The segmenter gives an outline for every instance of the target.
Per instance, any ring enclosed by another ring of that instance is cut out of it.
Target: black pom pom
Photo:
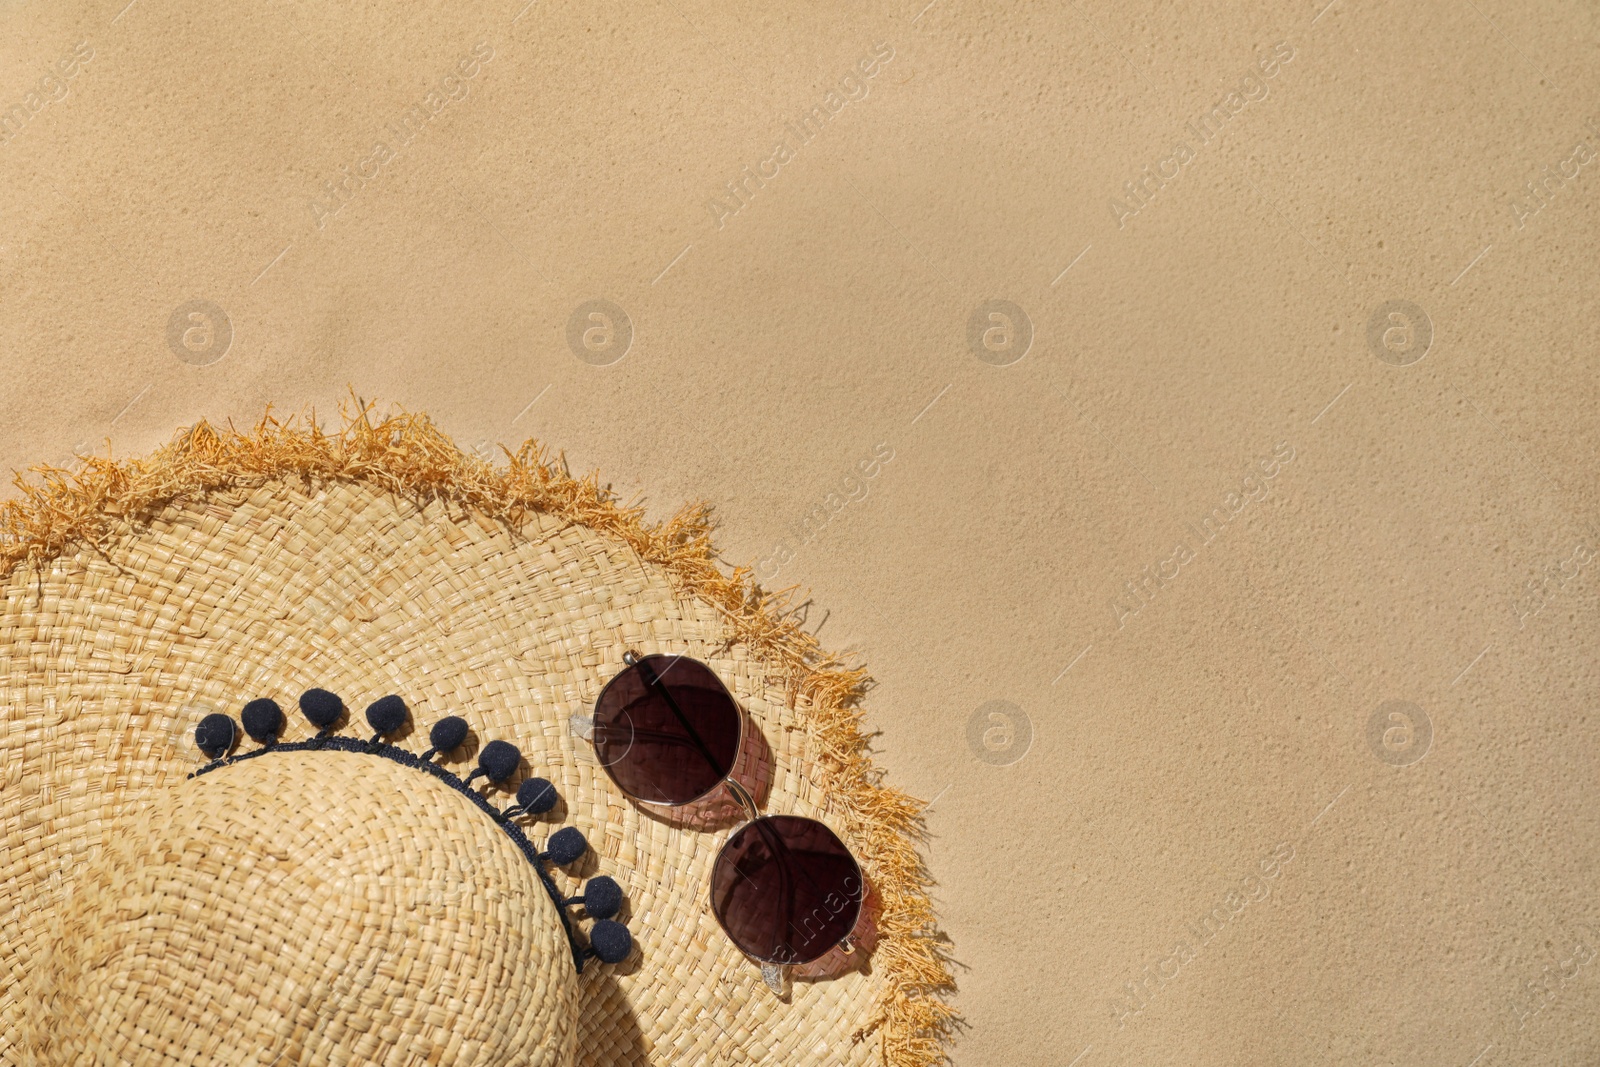
[[[479,753],[478,768],[491,783],[498,783],[512,776],[518,768],[521,758],[520,751],[513,745],[504,741],[496,740],[488,743]]]
[[[197,747],[209,758],[216,759],[226,754],[233,746],[236,735],[236,728],[234,720],[225,714],[214,713],[204,717],[197,726],[194,737]]]
[[[449,716],[435,723],[430,732],[430,744],[435,751],[448,752],[457,748],[465,741],[469,731],[469,725],[465,719],[457,716]]]
[[[396,695],[387,695],[369,705],[366,711],[366,718],[375,732],[384,735],[399,731],[405,724],[409,715],[408,709],[403,699]]]
[[[549,811],[555,806],[557,795],[554,787],[550,782],[542,778],[535,777],[526,780],[519,786],[516,796],[518,806],[528,814],[540,815]]]
[[[631,952],[632,938],[627,928],[620,923],[609,920],[602,920],[594,924],[589,935],[591,947],[595,954],[603,963],[614,964],[622,962]]]
[[[595,919],[612,919],[621,908],[623,896],[621,887],[615,880],[607,876],[601,875],[590,879],[585,885],[584,894],[584,905],[589,916]]]
[[[267,698],[259,698],[245,704],[241,714],[244,730],[252,739],[262,744],[269,744],[278,737],[284,726],[284,718],[281,708],[274,700]]]
[[[574,862],[583,856],[588,849],[588,844],[582,833],[574,827],[566,827],[557,831],[548,841],[546,856],[558,866],[565,866]]]
[[[320,729],[326,729],[338,720],[344,709],[342,701],[335,694],[319,688],[312,688],[303,693],[299,699],[299,705],[302,712],[311,723]]]

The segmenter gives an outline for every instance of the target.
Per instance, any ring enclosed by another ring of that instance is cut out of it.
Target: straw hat
[[[0,1065],[102,1063],[612,1065],[731,1063],[926,1065],[941,1062],[954,1017],[943,998],[952,988],[914,843],[920,804],[881,783],[866,754],[855,703],[866,678],[820,650],[775,597],[716,561],[702,507],[654,527],[527,443],[498,466],[464,455],[422,416],[375,417],[361,409],[337,433],[268,418],[247,434],[198,425],[144,460],[92,460],[78,473],[42,469],[0,516]],[[669,816],[622,797],[568,721],[588,708],[629,649],[689,654],[708,663],[735,693],[756,729],[743,766],[765,784],[764,810],[816,817],[834,828],[859,858],[870,884],[867,951],[821,961],[775,991],[721,932],[706,903],[710,864],[735,821],[714,805]],[[516,746],[516,779],[547,778],[560,802],[514,834],[459,782],[490,757],[490,741]],[[215,765],[193,742],[200,722],[261,697],[287,708],[279,750]],[[614,966],[584,956],[606,948],[596,916],[571,901],[601,874],[620,885],[633,948]],[[303,745],[319,728],[293,708],[314,687],[339,696],[357,741]],[[390,693],[404,701],[388,760],[366,750],[357,710]],[[461,748],[419,767],[432,722],[461,716],[473,733]],[[582,858],[539,856],[570,829],[588,840]]]

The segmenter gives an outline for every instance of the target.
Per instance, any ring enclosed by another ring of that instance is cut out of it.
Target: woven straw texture
[[[185,952],[143,963],[209,998],[211,1029],[249,1025],[268,1037],[326,1010],[317,991],[286,976],[358,970],[376,947],[431,926],[408,895],[430,885],[440,840],[470,859],[471,892],[446,907],[484,910],[450,936],[470,941],[481,983],[369,967],[373,984],[341,993],[365,1034],[301,1027],[279,1063],[344,1062],[324,1048],[360,1049],[367,1033],[402,1051],[416,1033],[450,1050],[430,1063],[559,1063],[559,1025],[535,1011],[522,1048],[448,1046],[451,1009],[476,1022],[497,1018],[511,999],[559,986],[544,962],[560,929],[514,848],[458,797],[387,761],[346,754],[265,757],[184,783],[200,759],[190,739],[200,717],[269,695],[288,708],[306,687],[330,688],[354,708],[390,691],[405,697],[419,726],[451,713],[466,716],[481,740],[504,738],[522,749],[526,772],[552,779],[565,802],[555,814],[586,833],[597,855],[556,881],[572,893],[589,874],[609,873],[623,885],[637,948],[630,961],[575,976],[576,1062],[584,1065],[789,1063],[922,1065],[940,1062],[953,1018],[942,997],[951,988],[913,841],[920,804],[883,785],[867,760],[854,701],[865,678],[822,653],[771,597],[715,563],[703,509],[654,528],[607,498],[594,479],[573,480],[528,444],[497,467],[464,455],[420,416],[374,420],[363,410],[334,435],[268,419],[249,434],[195,427],[158,454],[125,464],[97,461],[73,479],[51,474],[0,513],[6,574],[0,636],[0,1064],[31,1062],[22,1021],[39,990],[83,988],[82,961],[140,950],[115,938],[149,936],[137,923],[76,950],[51,946],[74,923],[118,924],[100,889],[154,855],[200,923],[210,913],[213,962]],[[728,828],[675,825],[620,796],[568,725],[621,666],[623,649],[687,653],[708,662],[735,692],[769,749],[767,811],[813,816],[833,825],[862,860],[880,905],[877,948],[854,969],[776,997],[718,928],[706,905],[710,866]],[[231,835],[220,861],[282,846],[300,867],[324,866],[321,904],[291,914],[280,891],[255,941],[242,924],[266,868],[231,872],[187,861],[180,842]],[[243,805],[275,775],[293,774],[267,829],[218,815],[182,828],[185,807],[219,794]],[[399,849],[417,885],[389,885],[379,873]],[[300,952],[262,972],[253,955],[283,944],[328,952]],[[522,930],[500,910],[522,900],[535,922]],[[184,1042],[205,1041],[204,1024],[178,1021]],[[375,799],[356,784],[403,775]],[[311,736],[306,721],[291,713],[287,741]],[[148,834],[118,837],[129,817],[151,823]],[[216,969],[231,953],[241,972],[230,979]],[[420,752],[420,732],[399,743]],[[363,834],[388,819],[376,843]]]
[[[407,1065],[458,1063],[570,1067],[575,1036],[577,976],[553,904],[519,850],[464,797],[409,768],[357,753],[299,752],[250,760],[152,794],[112,823],[98,858],[74,879],[71,901],[51,920],[25,1003],[25,1046],[41,1065],[140,1063],[153,1065],[310,1063]]]

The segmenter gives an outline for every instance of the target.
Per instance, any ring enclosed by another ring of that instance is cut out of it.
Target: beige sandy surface
[[[348,390],[430,413],[468,446],[539,437],[664,514],[693,497],[719,508],[727,558],[812,590],[819,636],[864,658],[879,681],[868,704],[893,781],[931,800],[929,854],[969,1027],[953,1052],[957,1065],[1266,1064],[1592,1064],[1600,1054],[1600,808],[1594,803],[1600,551],[1597,224],[1600,219],[1600,13],[1591,2],[1424,2],[933,4],[491,3],[387,5],[0,1],[1,108],[0,219],[0,462],[9,467],[96,451],[142,452],[198,418],[252,422],[266,404],[330,411]]]

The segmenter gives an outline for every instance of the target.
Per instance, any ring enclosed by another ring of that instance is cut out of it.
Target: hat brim
[[[530,442],[495,466],[460,451],[422,415],[375,417],[362,408],[336,432],[269,417],[248,433],[197,425],[148,458],[90,461],[78,472],[46,470],[0,511],[0,577],[4,577],[0,688],[0,1065],[22,1062],[12,1037],[44,931],[121,807],[195,769],[192,729],[202,716],[269,695],[288,707],[301,690],[319,685],[355,704],[399,692],[419,717],[465,714],[484,736],[513,740],[534,772],[555,782],[569,822],[586,832],[606,871],[625,886],[639,948],[636,967],[584,973],[579,1063],[752,1062],[925,1065],[941,1061],[955,1016],[944,998],[952,988],[915,843],[921,803],[881,783],[867,754],[857,702],[865,676],[825,652],[745,570],[724,571],[711,546],[707,509],[694,506],[658,526],[611,499],[594,477],[574,479]],[[882,907],[871,965],[774,996],[718,928],[706,904],[710,867],[727,829],[678,826],[624,799],[567,725],[621,666],[623,649],[687,653],[710,664],[736,695],[772,751],[769,811],[816,817],[832,826],[859,857]],[[302,720],[287,737],[311,734]]]

